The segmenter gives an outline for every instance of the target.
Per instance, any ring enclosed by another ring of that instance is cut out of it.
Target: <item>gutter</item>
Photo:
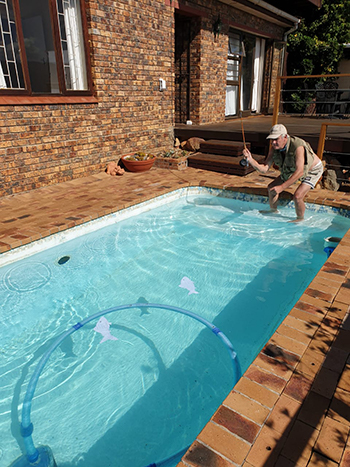
[[[285,64],[286,46],[288,35],[297,30],[299,26],[300,20],[299,18],[299,21],[293,24],[295,25],[284,33],[284,38],[285,45],[283,45],[281,61],[281,66],[280,75],[283,75],[284,68]]]
[[[288,35],[297,30],[300,24],[301,19],[294,16],[262,0],[219,0],[219,1],[246,11],[250,10],[254,10],[253,4],[258,7],[253,14],[259,11],[261,15],[263,9],[274,15],[289,22],[289,24],[294,23],[292,27],[284,33],[283,42],[286,43],[287,41]],[[283,46],[281,63],[282,69],[279,71],[282,71],[284,65],[286,45]],[[252,5],[251,7],[247,6],[250,4]]]
[[[250,13],[257,16],[261,17],[285,27],[290,25],[290,23],[294,24],[293,28],[285,33],[284,38],[286,40],[287,35],[296,30],[298,27],[301,20],[298,18],[277,8],[262,0],[217,0],[228,5]],[[265,9],[266,13],[262,13]],[[281,20],[277,20],[278,17]],[[267,14],[270,13],[270,16]]]
[[[294,26],[290,32],[288,30],[285,34],[285,36],[289,34],[297,29],[301,20],[300,19],[281,10],[269,4],[262,0],[246,0],[251,3],[252,3],[257,6],[259,6],[285,19],[294,23]]]
[[[287,42],[288,35],[297,30],[299,26],[300,22],[300,18],[299,21],[296,23],[295,23],[293,27],[284,33],[284,42]]]

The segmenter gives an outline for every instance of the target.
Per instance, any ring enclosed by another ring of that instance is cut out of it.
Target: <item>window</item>
[[[238,84],[239,76],[240,60],[240,56],[244,55],[243,42],[240,41],[240,35],[232,33],[229,36],[229,48],[228,52],[227,73],[227,84]]]
[[[232,32],[230,32],[229,36],[228,51],[226,85],[226,105],[225,116],[238,115],[239,105],[238,101],[239,95],[240,81],[241,56],[244,56],[244,46],[242,41],[240,35]]]
[[[89,72],[89,56],[86,37],[86,27],[81,19],[86,17],[81,0],[0,0],[0,94],[50,95],[91,94],[91,80]]]
[[[243,32],[238,33],[230,31],[229,35],[226,86],[226,105],[225,116],[232,116],[237,115],[242,112],[260,112],[261,107],[263,80],[264,59],[265,55],[265,39],[259,38]]]

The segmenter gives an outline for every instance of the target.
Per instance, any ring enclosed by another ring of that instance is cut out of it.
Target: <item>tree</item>
[[[350,0],[323,0],[323,6],[319,9],[312,9],[302,21],[297,31],[289,35],[287,44],[288,58],[287,65],[288,75],[332,74],[337,72],[339,62],[343,55],[344,47],[343,45],[350,42]]]
[[[288,54],[287,63],[287,75],[318,75],[337,74],[338,65],[344,53],[344,44],[350,43],[350,0],[324,0],[321,9],[314,8],[308,10],[296,31],[288,36],[287,49]],[[326,102],[334,99],[334,90],[337,86],[335,78],[289,79],[284,86],[284,108],[286,112],[297,113],[313,112],[312,107],[320,114],[329,112]],[[315,109],[316,100],[317,104]]]

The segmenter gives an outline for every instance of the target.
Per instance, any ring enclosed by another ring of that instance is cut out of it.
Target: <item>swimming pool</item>
[[[291,207],[283,208],[280,216],[264,217],[259,212],[260,204],[252,198],[249,202],[218,197],[219,192],[200,190],[196,193],[185,191],[169,205],[167,198],[157,208],[104,229],[104,234],[95,231],[14,263],[5,264],[0,271],[0,298],[9,311],[4,310],[1,351],[7,364],[1,370],[1,385],[4,389],[0,411],[1,465],[7,466],[19,454],[18,409],[31,373],[43,351],[40,346],[95,311],[124,303],[155,302],[178,306],[191,310],[214,322],[229,336],[237,351],[244,371],[324,262],[323,239],[329,236],[341,236],[349,227],[349,220],[328,209],[321,213],[309,210],[304,224],[287,224],[294,215]],[[108,316],[112,332],[119,340],[100,344],[101,336],[93,332],[94,325],[77,333],[54,354],[40,380],[33,405],[34,443],[50,445],[59,466],[92,465],[111,465],[117,457],[120,465],[143,466],[168,456],[190,443],[231,388],[232,372],[229,359],[219,342],[199,324],[164,311],[139,309]],[[190,294],[179,286],[183,277],[191,278],[198,294]],[[51,241],[62,242],[72,234],[66,233]],[[68,255],[70,260],[63,264],[58,261]],[[294,291],[291,297],[286,297],[286,289]]]

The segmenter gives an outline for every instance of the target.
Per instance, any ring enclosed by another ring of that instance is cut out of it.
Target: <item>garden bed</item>
[[[163,168],[174,170],[185,170],[188,166],[188,160],[187,162],[188,157],[191,153],[187,151],[179,149],[172,149],[174,150],[164,151],[158,154],[154,163],[154,167]]]

